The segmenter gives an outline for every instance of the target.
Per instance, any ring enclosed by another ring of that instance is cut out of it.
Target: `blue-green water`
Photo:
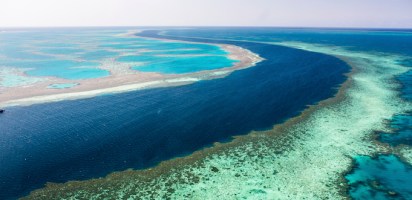
[[[69,60],[47,60],[43,61],[19,62],[15,62],[7,66],[13,67],[20,68],[18,67],[27,68],[34,68],[31,70],[29,70],[25,73],[31,76],[56,76],[60,78],[69,79],[71,80],[80,79],[98,78],[102,77],[109,76],[109,72],[105,70],[96,69],[100,64],[96,62],[81,62]]]
[[[100,177],[112,172],[132,168],[146,168],[164,160],[190,153],[218,141],[227,141],[233,135],[245,134],[255,130],[263,130],[297,115],[309,105],[334,95],[337,86],[345,80],[344,73],[348,72],[348,66],[339,59],[326,55],[254,42],[271,42],[296,41],[345,47],[350,50],[401,55],[407,58],[398,61],[410,67],[412,33],[405,31],[334,30],[308,29],[239,28],[207,28],[209,29],[171,30],[166,34],[174,36],[207,37],[213,40],[182,38],[187,41],[235,44],[257,53],[267,59],[255,67],[237,71],[225,78],[200,82],[190,85],[168,88],[163,88],[96,97],[87,99],[9,108],[7,114],[0,116],[1,131],[5,132],[0,135],[1,164],[0,169],[0,198],[13,198],[26,194],[31,190],[41,187],[48,181],[59,182]],[[165,42],[153,39],[113,37],[126,30],[89,31],[84,32],[62,30],[48,32],[42,31],[30,33],[30,37],[21,39],[26,33],[7,34],[0,37],[6,44],[0,42],[0,48],[5,56],[9,55],[10,59],[0,61],[7,64],[22,63],[20,67],[26,68],[37,63],[45,63],[49,75],[60,71],[53,71],[51,63],[56,62],[73,73],[65,72],[65,77],[76,77],[77,67],[84,63],[87,69],[96,69],[101,59],[112,58],[119,62],[132,64],[136,70],[143,70],[165,73],[184,73],[224,66],[232,61],[225,59],[226,53],[216,46],[183,42]],[[381,155],[375,158],[361,156],[354,158],[355,166],[346,177],[349,183],[349,194],[356,199],[391,198],[410,199],[411,168],[393,155]],[[395,145],[406,142],[404,134],[397,134],[410,122],[409,115],[398,115],[392,122],[396,132],[386,138]],[[410,98],[411,78],[407,73],[398,77],[402,84],[403,98]],[[64,51],[51,54],[38,54],[43,50],[64,46]],[[27,51],[14,47],[24,42],[32,45]],[[50,36],[63,38],[61,43],[49,40]],[[228,41],[232,39],[247,40],[252,42]],[[87,35],[87,43],[79,40]],[[60,55],[65,51],[71,51],[69,55]],[[19,60],[24,54],[27,59]],[[156,36],[150,32],[147,36]],[[85,75],[92,76],[92,72]]]
[[[346,177],[350,186],[351,186],[349,192],[353,199],[374,199],[378,200],[393,199],[412,199],[412,166],[401,162],[395,155],[382,155],[375,158],[373,158],[366,156],[359,156],[355,158],[355,165],[352,171]]]
[[[93,61],[111,58],[116,57],[118,57],[120,54],[120,52],[111,51],[105,50],[95,50],[97,51],[92,51],[83,53],[78,57],[81,59],[87,60],[89,61]]]
[[[165,56],[161,56],[156,58],[151,58],[156,62],[152,62],[131,68],[134,69],[145,72],[159,72],[167,74],[179,73],[188,73],[200,71],[205,70],[211,70],[218,69],[224,67],[231,67],[235,62],[234,60],[230,60],[223,56],[203,56],[181,57]]]
[[[169,73],[173,74],[195,72],[204,70],[217,69],[231,66],[235,61],[226,58],[227,52],[215,45],[183,42],[175,42],[150,39],[121,35],[127,32],[127,29],[116,29],[105,31],[90,29],[61,30],[59,29],[42,29],[14,30],[10,29],[0,33],[0,67],[24,69],[27,75],[37,77],[52,76],[65,79],[73,80],[82,79],[101,78],[111,75],[108,71],[100,68],[102,65],[108,62],[114,67],[123,63],[128,63],[133,69],[148,72]],[[137,61],[145,63],[136,64]]]
[[[379,136],[379,140],[392,146],[397,146],[402,144],[412,146],[412,118],[410,113],[406,114],[396,115],[392,120],[390,124],[391,128],[395,130],[394,133],[380,133]]]

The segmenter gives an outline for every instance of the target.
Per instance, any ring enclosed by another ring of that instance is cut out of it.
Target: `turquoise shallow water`
[[[1,45],[0,48],[0,54],[2,57],[9,58],[6,60],[7,59],[2,59],[3,62],[10,60],[18,59],[22,59],[23,58],[29,60],[43,60],[50,59],[54,58],[52,56],[44,55],[40,55],[32,53],[16,47],[4,45]],[[0,35],[1,37],[1,33]]]
[[[407,100],[410,101],[412,101],[412,71],[411,70],[406,73],[405,73],[398,77],[398,79],[402,84],[402,97]],[[411,68],[412,69],[412,63],[405,63],[406,66],[410,66]]]
[[[81,53],[85,51],[82,49],[77,48],[63,47],[53,47],[49,48],[42,48],[40,51],[40,52],[50,54],[70,54]]]
[[[46,60],[48,61],[25,62],[21,62],[18,64],[12,64],[9,66],[28,68],[34,68],[31,70],[29,70],[25,73],[31,76],[56,76],[60,78],[69,79],[73,80],[77,79],[98,78],[108,76],[109,72],[105,70],[96,69],[100,64],[96,62],[81,62],[69,60]]]
[[[144,63],[144,64],[131,68],[139,71],[148,72],[158,72],[168,74],[174,74],[197,72],[197,71],[218,69],[224,67],[231,67],[236,61],[228,59],[224,56],[200,56],[184,57],[162,56],[156,56],[158,57],[148,56],[142,57],[138,56],[130,59],[136,61],[155,60],[155,62]]]
[[[90,61],[94,61],[104,59],[116,57],[120,55],[120,53],[118,52],[103,50],[95,50],[97,51],[86,52],[81,54],[79,57],[82,59]]]
[[[99,69],[100,64],[99,62],[83,61],[63,59],[57,60],[59,59],[22,60],[9,60],[5,59],[0,61],[0,66],[4,69],[19,69],[24,70],[26,75],[30,77],[38,77],[51,76],[60,78],[73,80],[80,79],[98,78],[105,77],[110,75],[109,71]],[[13,74],[10,74],[9,78],[13,77]]]
[[[52,76],[72,80],[98,78],[105,77],[110,75],[109,71],[100,69],[100,66],[109,62],[112,67],[123,66],[124,62],[134,69],[148,72],[171,73],[184,73],[221,68],[230,66],[236,61],[230,60],[226,57],[227,53],[217,45],[182,42],[176,42],[142,38],[121,35],[129,31],[126,29],[116,29],[105,31],[89,29],[63,30],[57,29],[32,29],[23,31],[11,30],[0,33],[0,67],[25,69],[27,75],[37,77]],[[137,65],[133,62],[144,62],[144,65]],[[167,55],[178,55],[180,56],[167,57]]]
[[[351,186],[349,192],[353,199],[374,199],[378,200],[391,199],[412,199],[412,166],[401,162],[395,155],[381,155],[376,158],[372,158],[367,156],[359,156],[355,158],[355,166],[352,172],[345,176]]]
[[[411,113],[407,113],[407,114],[396,115],[393,119],[390,124],[391,128],[395,129],[394,133],[380,133],[379,136],[379,140],[392,146],[397,146],[402,144],[411,146],[412,144],[412,118]]]

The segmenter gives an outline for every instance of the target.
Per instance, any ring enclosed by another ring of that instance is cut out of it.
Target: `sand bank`
[[[236,46],[219,44],[220,47],[229,53],[228,58],[235,60],[239,60],[232,66],[228,66],[224,68],[213,70],[209,70],[186,74],[166,74],[143,72],[130,69],[131,66],[127,64],[114,64],[113,60],[106,60],[100,68],[110,71],[110,76],[96,79],[72,80],[61,79],[54,77],[45,77],[41,79],[33,81],[28,84],[23,86],[7,87],[0,87],[0,107],[4,107],[18,105],[27,105],[39,103],[72,99],[86,98],[98,95],[113,93],[124,92],[148,88],[172,86],[192,83],[197,81],[223,77],[233,71],[253,66],[258,62],[262,60],[259,56],[245,49]],[[48,88],[48,86],[54,84],[73,84],[77,84],[73,87],[61,89]],[[20,74],[23,78],[25,75]]]

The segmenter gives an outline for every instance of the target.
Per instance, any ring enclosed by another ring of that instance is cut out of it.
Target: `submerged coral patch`
[[[368,156],[359,156],[355,158],[355,166],[351,173],[345,176],[349,183],[350,188],[349,193],[353,199],[374,199],[378,200],[391,199],[412,199],[412,166],[401,161],[400,159],[393,155],[382,155],[375,158],[372,158]]]
[[[404,145],[408,145],[412,146],[412,116],[409,114],[400,114],[402,115],[398,115],[394,116],[390,123],[391,128],[395,130],[391,133],[379,133],[379,135],[378,139],[382,142],[390,144],[392,146],[397,146],[402,144]]]

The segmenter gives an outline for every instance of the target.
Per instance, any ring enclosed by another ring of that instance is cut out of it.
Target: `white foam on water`
[[[216,71],[211,73],[211,75],[216,76],[226,75],[232,72],[227,70],[226,70],[224,71]]]
[[[194,82],[199,81],[202,79],[191,77],[182,77],[182,78],[166,79],[165,81],[169,83],[173,83],[188,82]]]

